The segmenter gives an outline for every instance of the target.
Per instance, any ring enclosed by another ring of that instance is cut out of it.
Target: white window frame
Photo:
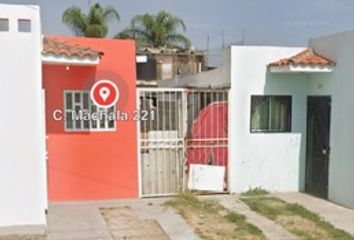
[[[90,93],[89,91],[81,90],[64,90],[64,110],[63,112],[65,119],[66,117],[67,112],[71,112],[75,111],[75,107],[79,106],[81,110],[85,110],[83,106],[83,96],[85,92],[88,96],[88,110],[91,111],[92,107],[92,106],[96,106],[96,110],[100,110],[97,112],[107,112],[108,110],[109,109],[100,108],[93,103],[90,97]],[[113,127],[109,127],[109,121],[107,118],[105,121],[105,126],[101,128],[100,122],[102,121],[98,120],[90,120],[89,122],[89,126],[88,128],[84,128],[84,120],[81,120],[81,126],[80,128],[76,128],[76,120],[72,120],[73,124],[73,128],[68,128],[66,118],[63,122],[64,124],[64,128],[65,132],[112,132],[116,131],[116,120],[113,121],[114,125]],[[72,109],[67,109],[67,101],[66,97],[67,93],[71,93],[72,97]],[[75,102],[75,96],[76,92],[80,94],[80,102],[78,103]],[[92,123],[94,121],[96,121],[96,128],[93,128]],[[115,114],[116,110],[116,108],[114,105],[113,107],[113,111]]]

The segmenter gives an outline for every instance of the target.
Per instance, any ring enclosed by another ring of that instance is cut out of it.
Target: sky
[[[0,0],[1,3],[25,4],[35,4],[41,6],[42,25],[44,34],[61,34],[68,35],[72,34],[69,28],[61,22],[61,16],[65,9],[74,5],[81,7],[84,11],[88,10],[90,4],[98,2],[105,6],[110,5],[116,8],[121,17],[121,21],[110,24],[109,37],[114,35],[129,25],[131,18],[138,14],[155,13],[165,10],[183,19],[187,27],[186,35],[191,39],[194,47],[200,49],[205,49],[209,38],[209,48],[216,48],[233,43],[243,42],[250,45],[306,46],[308,39],[336,32],[354,28],[354,0],[298,0],[294,1],[282,0]]]

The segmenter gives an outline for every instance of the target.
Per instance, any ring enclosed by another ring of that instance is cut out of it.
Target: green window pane
[[[89,94],[86,92],[84,92],[83,95],[83,108],[85,109],[89,109]]]
[[[73,124],[72,113],[70,112],[66,112],[65,119],[66,129],[70,129],[69,130],[73,129]]]
[[[254,131],[263,131],[268,129],[269,121],[269,109],[268,98],[264,97],[253,97],[252,100],[252,114],[251,119],[252,117],[251,125],[251,129]]]
[[[84,120],[83,123],[83,128],[85,129],[89,129],[90,127],[90,121],[88,120]]]
[[[66,108],[67,110],[71,110],[73,109],[72,98],[72,93],[70,92],[66,92],[65,95]]]
[[[0,32],[5,32],[9,31],[9,19],[1,18],[0,19]]]
[[[291,131],[291,96],[252,96],[251,101],[251,131],[257,132],[287,132]]]
[[[81,94],[77,92],[73,95],[75,95],[75,103],[80,103],[81,101],[80,102],[81,99],[80,98]]]

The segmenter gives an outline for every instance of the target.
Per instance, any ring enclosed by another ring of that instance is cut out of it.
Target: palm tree
[[[183,47],[188,48],[191,43],[189,39],[184,35],[180,33],[179,34],[179,30],[186,31],[186,26],[182,19],[178,17],[174,16],[169,13],[165,11],[161,11],[155,15],[147,13],[143,15],[138,15],[134,17],[131,21],[130,27],[126,28],[115,36],[117,38],[129,38],[137,40],[138,45],[147,45],[153,47],[177,47],[182,45]]]
[[[119,21],[120,17],[117,11],[113,7],[109,6],[104,8],[98,3],[91,6],[88,14],[83,13],[79,7],[73,6],[69,8],[63,13],[62,18],[63,23],[64,23],[70,27],[76,36],[82,36],[96,38],[102,38],[106,36],[108,32],[108,22],[114,20]]]

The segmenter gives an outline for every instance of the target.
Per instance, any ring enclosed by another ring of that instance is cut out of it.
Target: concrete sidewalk
[[[325,220],[335,226],[336,228],[341,229],[353,235],[354,235],[354,210],[342,207],[331,202],[321,199],[302,193],[295,192],[293,193],[274,193],[273,195],[278,197],[290,203],[297,203],[303,206],[309,210],[314,212],[321,216]]]
[[[49,207],[48,218],[48,240],[112,240],[111,234],[103,217],[100,212],[100,208],[128,207],[131,208],[139,219],[155,220],[161,227],[171,240],[199,240],[200,238],[195,235],[192,228],[177,214],[171,209],[160,205],[166,201],[166,197],[162,199],[149,199],[113,201],[95,201],[77,202],[55,203],[51,203]],[[134,229],[127,229],[127,231],[134,231]],[[142,239],[138,237],[135,239]]]
[[[198,240],[200,239],[194,232],[191,226],[188,225],[183,218],[170,208],[167,208],[162,204],[171,198],[155,198],[149,199],[98,201],[71,202],[59,203],[51,203],[49,207],[48,216],[48,221],[47,240],[113,240],[112,233],[117,238],[129,236],[129,239],[154,239],[155,234],[161,236],[163,240],[166,235],[172,240]],[[278,197],[290,203],[297,203],[318,214],[336,227],[354,235],[354,210],[348,209],[318,198],[301,193],[274,193],[273,195]],[[200,198],[212,198],[217,200],[226,208],[246,216],[249,222],[259,227],[268,239],[277,240],[290,240],[297,239],[294,235],[283,229],[280,225],[269,220],[250,210],[248,206],[239,201],[237,195],[211,195],[209,196],[200,196]],[[111,219],[115,224],[108,226],[100,211],[101,208],[113,208],[116,215],[113,214]],[[146,223],[145,232],[144,230],[140,223]],[[152,230],[149,226],[153,226],[161,231]],[[129,222],[134,224],[125,224]]]

